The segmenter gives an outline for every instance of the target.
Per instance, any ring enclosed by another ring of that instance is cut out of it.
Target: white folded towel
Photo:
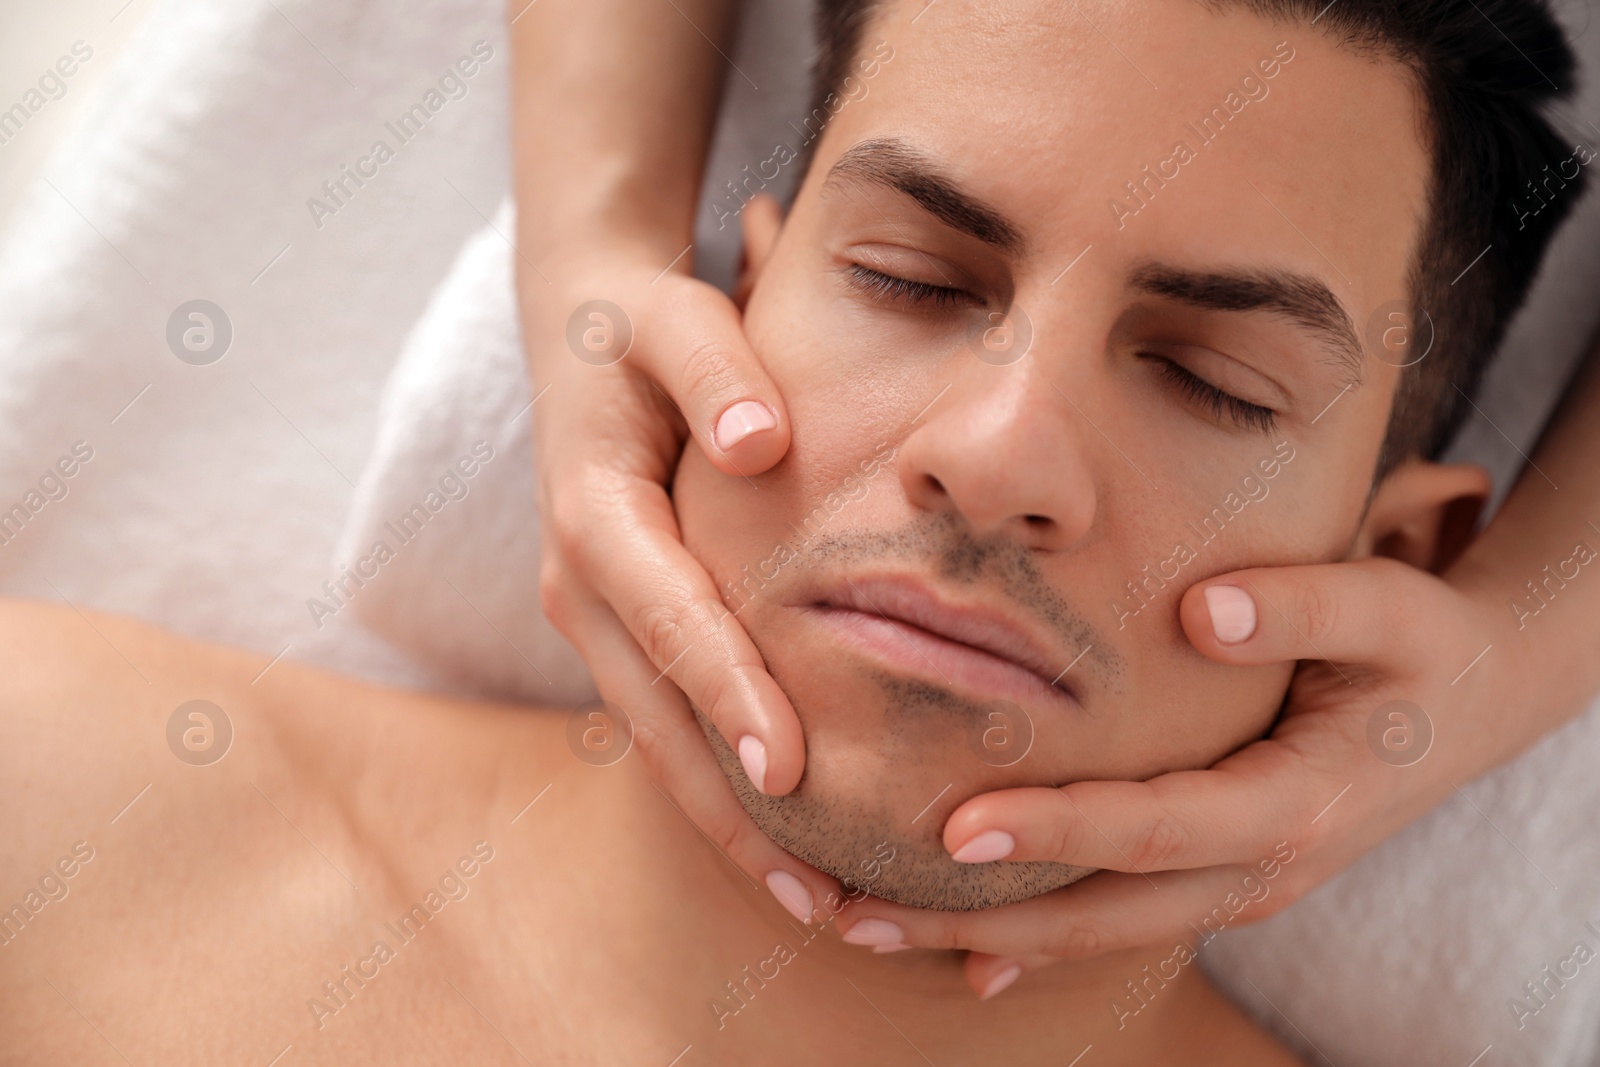
[[[583,661],[541,614],[538,597],[539,529],[529,425],[539,412],[526,375],[510,276],[514,222],[509,206],[467,243],[409,337],[382,396],[374,455],[365,472],[335,557],[356,574],[321,602],[329,613],[348,606],[362,623],[450,679],[459,690],[551,704],[576,704],[597,696]]]
[[[495,0],[375,0],[330,4],[312,0],[237,3],[167,0],[149,8],[122,53],[98,52],[91,62],[111,64],[76,129],[57,148],[0,235],[0,507],[8,510],[81,440],[94,457],[0,549],[0,591],[137,614],[182,632],[259,650],[263,666],[280,653],[399,684],[437,684],[437,678],[342,616],[318,628],[306,604],[340,570],[333,551],[374,437],[378,393],[418,312],[467,238],[504,197],[508,184],[503,13]],[[195,366],[168,350],[169,317],[195,298],[218,304],[231,323],[232,343],[219,361]],[[464,56],[477,67],[405,143],[389,130],[429,95]],[[347,176],[380,139],[395,153],[359,186]],[[39,46],[49,61],[72,43],[49,41]],[[0,153],[40,133],[28,125]],[[81,30],[89,48],[100,42],[95,23]],[[339,208],[332,216],[311,210],[312,201]],[[323,186],[344,184],[336,202]]]

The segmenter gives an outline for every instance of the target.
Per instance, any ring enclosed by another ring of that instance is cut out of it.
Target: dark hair
[[[1572,176],[1551,170],[1576,158],[1542,111],[1550,102],[1572,95],[1576,58],[1544,0],[1214,0],[1200,0],[1213,9],[1243,6],[1265,18],[1310,24],[1348,48],[1389,57],[1410,71],[1427,109],[1432,163],[1428,216],[1421,229],[1409,271],[1409,305],[1428,314],[1435,336],[1427,356],[1403,371],[1378,464],[1379,480],[1407,456],[1435,456],[1452,438],[1511,319],[1524,300],[1551,237],[1585,189],[1586,176],[1580,168]],[[880,0],[818,0],[819,53],[813,72],[817,106],[841,85]]]

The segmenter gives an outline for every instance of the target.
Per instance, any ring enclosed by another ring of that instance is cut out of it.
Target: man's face
[[[690,447],[674,491],[685,542],[708,568],[797,710],[809,744],[805,778],[786,799],[756,794],[714,730],[712,739],[754,819],[793,854],[848,881],[867,882],[879,841],[897,850],[870,885],[876,895],[923,907],[979,908],[1035,895],[1084,872],[1060,864],[955,864],[939,842],[943,820],[964,799],[995,788],[1134,778],[1208,764],[1268,729],[1284,694],[1290,667],[1230,668],[1202,658],[1177,625],[1177,599],[1195,581],[1241,567],[1343,559],[1361,521],[1398,371],[1359,352],[1369,316],[1408,293],[1406,269],[1424,208],[1427,165],[1417,101],[1398,68],[1336,47],[1311,26],[1271,23],[1239,10],[1217,15],[1192,0],[1069,5],[908,1],[887,7],[866,29],[860,54],[881,62],[830,122],[776,245],[751,248],[760,270],[745,315],[750,340],[788,404],[794,443],[778,467],[754,478],[725,477]]]

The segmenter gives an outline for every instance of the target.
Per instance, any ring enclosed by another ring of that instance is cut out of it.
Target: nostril
[[[1047,516],[1032,514],[1024,516],[1027,523],[1033,527],[1042,527],[1050,524],[1051,520]]]

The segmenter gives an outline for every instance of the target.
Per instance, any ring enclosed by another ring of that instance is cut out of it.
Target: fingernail
[[[876,946],[871,950],[876,954],[886,954],[896,952],[912,948],[912,946],[902,943],[897,944],[883,945]]]
[[[903,943],[904,937],[902,930],[895,923],[876,918],[864,918],[851,927],[841,938],[849,944],[878,946]]]
[[[992,978],[980,995],[980,1000],[987,1000],[997,995],[1015,982],[1022,972],[1019,965],[1014,964],[1001,971]]]
[[[1011,854],[1015,847],[1014,838],[1009,833],[998,830],[990,830],[979,834],[952,854],[952,858],[959,862],[975,864],[997,861]]]
[[[1247,639],[1253,634],[1256,624],[1256,609],[1252,597],[1237,586],[1215,585],[1204,589],[1204,595],[1216,639],[1223,644],[1237,644]]]
[[[727,408],[718,419],[714,433],[714,439],[718,448],[725,452],[753,433],[772,429],[777,425],[775,415],[763,404],[754,400],[745,400],[736,403]]]
[[[745,735],[738,741],[738,753],[746,775],[758,791],[765,792],[764,781],[767,765],[767,754],[763,743],[753,735]]]
[[[774,870],[767,874],[765,880],[769,890],[783,907],[799,921],[806,922],[810,919],[813,909],[813,898],[806,886],[796,877],[783,870]]]

